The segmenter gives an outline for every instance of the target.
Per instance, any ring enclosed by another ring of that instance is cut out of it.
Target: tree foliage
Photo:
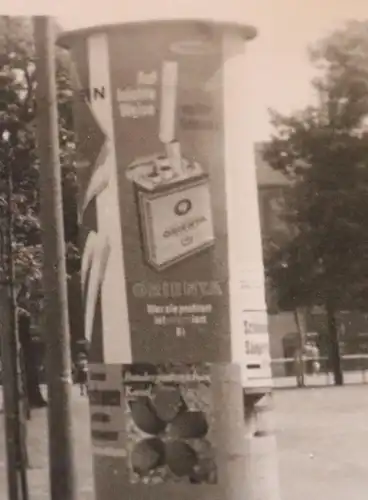
[[[32,293],[34,307],[41,307],[42,288],[41,284],[43,255],[41,241],[40,208],[39,163],[37,154],[35,133],[36,129],[35,72],[36,64],[31,20],[27,18],[1,16],[0,21],[0,207],[1,235],[5,234],[8,210],[7,197],[8,190],[7,179],[10,170],[13,184],[11,204],[13,223],[13,255],[15,263],[16,284],[26,284]],[[67,245],[67,268],[69,273],[78,272],[79,257],[77,246],[76,178],[74,164],[74,140],[71,105],[71,91],[68,55],[59,48],[56,55],[57,68],[56,73],[58,92],[60,157],[62,171],[62,181],[64,204],[65,237]],[[4,250],[0,264],[1,270],[5,271]]]
[[[313,82],[317,103],[288,117],[272,111],[274,131],[271,141],[266,147],[265,158],[273,168],[284,173],[290,184],[284,216],[289,224],[289,231],[267,248],[266,255],[267,275],[278,292],[280,308],[292,309],[299,305],[320,304],[334,307],[366,308],[368,296],[368,176],[368,131],[367,127],[368,103],[368,22],[351,22],[325,39],[321,40],[310,52],[312,61],[320,72]]]

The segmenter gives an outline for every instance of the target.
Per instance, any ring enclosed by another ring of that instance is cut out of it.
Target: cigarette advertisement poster
[[[202,42],[197,31],[188,27],[163,30],[157,25],[138,35],[134,30],[125,33],[115,32],[110,34],[111,91],[113,96],[113,109],[126,285],[133,361],[161,362],[167,359],[175,361],[194,362],[205,360],[211,362],[230,360],[229,306],[227,274],[226,203],[224,172],[221,70],[221,41],[214,36],[208,41]]]
[[[123,383],[126,406],[126,427],[129,475],[131,484],[155,485],[169,482],[189,484],[216,484],[217,480],[214,440],[214,418],[211,391],[211,377],[208,365],[163,364],[159,365],[143,365],[136,364],[123,366]]]
[[[244,384],[263,385],[270,376],[267,318],[262,318],[262,331],[242,331],[242,325],[254,322],[245,316],[264,309],[263,269],[245,269],[241,258],[229,265],[228,236],[242,230],[241,221],[243,188],[252,179],[245,171],[238,173],[238,189],[226,189],[224,151],[224,95],[223,50],[221,37],[214,32],[201,33],[195,25],[176,26],[171,29],[152,25],[144,30],[131,29],[112,31],[104,36],[103,51],[100,43],[81,41],[75,45],[76,79],[77,168],[79,184],[79,212],[81,220],[82,275],[86,337],[91,340],[90,359],[95,362],[141,362],[162,363],[168,359],[187,363],[231,361],[231,336],[244,335]],[[227,196],[231,191],[236,193],[234,213],[240,215],[227,222]],[[249,245],[255,251],[257,238],[248,232],[239,255],[249,256]],[[229,301],[229,271],[233,281],[239,280],[238,290]],[[230,333],[230,305],[238,311]],[[105,232],[114,211],[117,215],[115,228]],[[244,196],[253,196],[248,186]],[[115,321],[118,309],[121,322]],[[111,197],[113,183],[117,192]],[[113,170],[116,179],[110,181]]]

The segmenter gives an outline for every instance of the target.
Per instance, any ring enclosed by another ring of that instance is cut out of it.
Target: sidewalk
[[[31,420],[28,426],[28,444],[30,463],[31,468],[28,471],[28,480],[30,495],[30,500],[49,500],[48,473],[47,456],[48,458],[47,441],[47,409],[33,411]],[[85,399],[79,396],[78,390],[75,386],[73,389],[73,398],[74,402],[73,413],[75,427],[76,458],[78,466],[79,491],[80,493],[78,500],[93,500],[93,492],[91,455],[89,445],[89,435],[85,427],[89,425],[88,406]],[[7,499],[6,461],[4,435],[4,424],[3,415],[1,412],[0,417],[0,500]],[[0,389],[0,408],[2,408],[2,392]]]
[[[368,488],[367,459],[368,425],[368,393],[366,385],[352,385],[343,387],[321,387],[308,390],[291,389],[275,391],[275,424],[278,443],[278,453],[282,491],[282,500],[345,500],[349,497],[353,500],[366,500]],[[29,427],[29,440],[30,456],[32,468],[29,473],[30,500],[50,500],[48,487],[46,410],[34,411]],[[93,500],[93,492],[91,457],[89,441],[89,421],[87,400],[79,396],[77,388],[73,388],[73,412],[79,485],[79,492],[78,500]],[[3,418],[0,414],[0,500],[7,500],[7,495]]]

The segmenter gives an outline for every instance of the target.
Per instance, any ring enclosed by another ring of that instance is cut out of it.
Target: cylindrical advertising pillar
[[[59,42],[71,49],[75,67],[75,121],[78,141],[77,166],[80,187],[79,210],[82,223],[82,277],[86,336],[90,345],[89,397],[97,499],[166,498],[241,499],[244,495],[246,448],[244,426],[244,393],[264,394],[271,388],[271,378],[256,181],[252,145],[243,124],[251,119],[247,114],[245,44],[257,34],[254,28],[245,25],[195,20],[144,22],[97,28],[64,34]]]

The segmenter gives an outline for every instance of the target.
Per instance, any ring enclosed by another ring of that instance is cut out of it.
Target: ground
[[[345,500],[349,498],[356,500],[366,500],[368,490],[367,457],[368,429],[368,387],[364,385],[353,385],[340,388],[330,387],[310,389],[289,389],[275,391],[275,411],[282,495],[282,500]],[[29,430],[30,438],[31,469],[29,473],[29,483],[32,494],[30,500],[45,500],[50,498],[47,489],[46,437],[47,431],[45,410],[40,410],[34,414]],[[92,500],[92,477],[88,433],[88,411],[86,399],[80,397],[75,389],[74,396],[74,409],[76,429],[77,459],[79,478],[80,500]],[[6,498],[6,484],[3,421],[0,415],[0,499]]]
[[[278,391],[275,395],[277,436],[281,478],[282,500],[345,500],[349,497],[353,500],[363,500],[367,497],[368,483],[367,453],[368,433],[368,386],[361,385],[338,388],[334,387],[314,389]]]

